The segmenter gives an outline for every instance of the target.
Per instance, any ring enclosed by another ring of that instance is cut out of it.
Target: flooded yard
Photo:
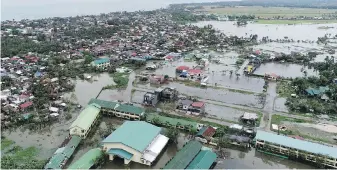
[[[280,112],[284,112],[288,113],[289,112],[287,106],[285,105],[286,99],[287,98],[276,98],[274,104],[274,110]]]
[[[76,80],[75,83],[75,88],[74,93],[76,97],[76,100],[80,105],[85,106],[87,105],[91,98],[96,98],[96,97],[102,88],[103,87],[107,85],[110,85],[114,83],[112,77],[110,77],[108,73],[102,73],[104,74],[99,74],[94,76],[89,80]],[[71,94],[67,94],[64,96],[68,97],[72,95]]]
[[[249,23],[247,26],[239,27],[236,26],[235,22],[231,21],[204,21],[193,24],[200,27],[206,26],[211,24],[214,28],[223,31],[227,35],[231,35],[241,37],[248,37],[252,34],[257,34],[259,39],[267,36],[271,39],[284,39],[287,35],[288,39],[301,40],[305,40],[316,41],[318,37],[322,37],[326,34],[334,34],[336,33],[335,29],[317,29],[320,27],[324,26],[337,27],[337,24],[306,24],[288,25],[266,24]]]
[[[244,111],[235,109],[229,107],[221,106],[213,104],[207,103],[206,106],[205,110],[208,115],[206,116],[209,117],[213,117],[219,119],[223,119],[236,122],[239,122],[239,118],[244,114]]]
[[[274,73],[277,75],[288,78],[304,77],[305,76],[304,71],[308,72],[307,73],[307,76],[318,76],[318,72],[314,71],[313,69],[309,69],[306,67],[296,64],[282,63],[284,64],[278,63],[268,63],[264,64],[261,64],[261,66],[255,70],[254,74],[260,75],[264,75],[265,73],[270,74],[270,73]]]
[[[264,101],[261,101],[259,95],[253,94],[248,94],[232,92],[224,89],[220,89],[206,88],[204,89],[195,87],[185,86],[184,84],[180,84],[175,82],[173,82],[168,85],[165,86],[170,87],[175,87],[181,94],[201,98],[207,100],[220,101],[225,103],[241,105],[253,107],[258,108],[262,108],[263,106]],[[153,87],[148,84],[146,85],[138,84],[137,87],[143,89],[151,90],[155,90],[156,88],[157,87]]]

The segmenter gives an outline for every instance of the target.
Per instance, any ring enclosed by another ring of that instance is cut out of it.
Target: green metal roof
[[[217,156],[214,152],[207,150],[203,150],[199,152],[199,153],[193,160],[186,169],[209,169],[214,162],[216,161],[217,157]]]
[[[116,110],[122,112],[132,113],[138,115],[140,115],[145,112],[145,109],[141,107],[134,106],[125,104],[122,104],[115,102],[108,101],[96,99],[91,99],[88,104],[90,104],[94,103],[102,107],[103,108],[111,109]]]
[[[89,169],[94,165],[96,160],[103,155],[103,153],[100,148],[94,148],[85,153],[81,158],[69,166],[68,169]]]
[[[96,118],[99,114],[101,107],[99,105],[95,104],[90,104],[83,110],[77,118],[72,124],[70,127],[70,129],[74,127],[80,127],[82,129],[88,130]]]
[[[198,154],[202,147],[202,145],[200,142],[194,141],[189,141],[175,156],[175,157],[168,162],[163,169],[185,169],[191,162],[196,156]]]
[[[206,131],[208,127],[207,126],[203,126],[205,127],[202,127],[196,135],[197,136],[202,136],[205,131]]]
[[[155,126],[149,123],[142,121],[126,121],[117,129],[101,142],[104,143],[121,143],[130,147],[140,152],[143,152],[147,147],[160,132],[161,128]]]
[[[92,62],[95,64],[95,65],[105,63],[110,62],[110,59],[108,58],[99,58],[101,59],[97,59]]]
[[[133,154],[130,153],[122,149],[113,148],[115,149],[110,149],[108,152],[108,154],[111,154],[116,155],[122,158],[129,160],[132,158]]]
[[[94,103],[102,107],[103,108],[114,109],[115,107],[118,103],[116,102],[101,100],[93,98],[89,101],[88,105],[89,104],[90,104]]]
[[[154,113],[150,114],[147,114],[146,117],[146,121],[151,122],[152,122],[152,120],[156,118],[162,123],[167,123],[171,126],[177,126],[179,124],[181,126],[190,126],[195,129],[197,129],[197,123],[195,122],[185,120],[181,119],[174,118],[162,116]]]
[[[59,148],[59,152],[55,153],[46,165],[45,168],[46,169],[60,169],[63,162],[71,157],[76,148],[79,144],[81,140],[81,138],[77,136],[72,136],[72,137],[65,147],[61,148]]]
[[[121,112],[132,113],[138,115],[140,115],[144,113],[145,111],[145,109],[143,108],[130,105],[122,104],[118,104],[116,108],[114,109]]]

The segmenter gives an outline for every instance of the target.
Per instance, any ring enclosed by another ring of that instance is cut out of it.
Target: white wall
[[[104,152],[108,152],[111,148],[115,148],[122,149],[134,155],[133,156],[133,158],[132,156],[131,161],[143,164],[142,160],[141,162],[142,153],[138,151],[137,151],[134,149],[120,143],[104,143],[103,148],[106,151]]]

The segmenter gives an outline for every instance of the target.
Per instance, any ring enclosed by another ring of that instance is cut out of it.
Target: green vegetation
[[[8,150],[4,153],[2,153],[1,164],[1,168],[4,169],[41,169],[45,166],[46,160],[40,160],[36,159],[36,157],[38,153],[38,149],[34,148],[36,147],[31,147],[24,149],[19,146],[13,146],[12,148]],[[0,141],[3,147],[3,144],[14,144],[14,142],[4,138]]]
[[[256,20],[256,23],[261,24],[318,24],[333,23],[337,23],[337,20]]]
[[[118,88],[119,89],[123,89],[127,88],[129,80],[128,75],[129,77],[129,73],[117,73],[117,72],[110,75],[111,76],[112,76],[115,83],[115,85],[108,85],[103,87],[103,90],[108,89],[114,89]]]
[[[201,11],[206,11],[210,13],[222,14],[231,15],[254,15],[257,17],[275,17],[279,16],[286,17],[298,17],[302,16],[309,17],[317,17],[321,16],[325,14],[333,14],[337,11],[336,10],[330,9],[326,9],[304,8],[300,8],[278,7],[273,7],[251,6],[229,7],[211,7],[207,6]]]
[[[289,97],[292,95],[290,94],[295,94],[295,92],[294,87],[293,89],[290,85],[290,82],[288,81],[278,81],[277,84],[277,89],[276,87],[277,94],[281,97]]]
[[[239,58],[236,62],[237,65],[242,65],[244,63],[245,59],[243,58]]]
[[[1,140],[1,150],[3,150],[9,147],[13,144],[14,144],[14,142],[8,139],[4,138],[2,139]]]
[[[177,141],[178,136],[179,134],[179,130],[175,128],[170,128],[166,129],[165,133],[165,137],[166,135],[172,142],[176,143]]]
[[[272,116],[271,124],[275,124],[279,125],[282,121],[286,121],[300,123],[313,123],[313,122],[309,120],[299,119],[287,117],[279,115],[275,115],[277,114],[273,115]]]

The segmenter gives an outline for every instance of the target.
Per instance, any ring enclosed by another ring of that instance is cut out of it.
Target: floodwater
[[[275,101],[274,106],[274,110],[276,111],[288,113],[289,112],[287,106],[285,105],[286,99],[287,98],[276,98]]]
[[[239,117],[243,115],[244,111],[239,110],[228,107],[216,105],[214,104],[207,103],[205,109],[206,113],[208,114],[207,117],[213,117],[219,119],[223,119],[232,121],[239,122]]]
[[[174,82],[169,83],[171,84],[165,86],[176,88],[181,94],[201,98],[207,100],[216,101],[220,101],[225,103],[234,104],[253,107],[258,108],[262,108],[263,106],[263,101],[260,101],[258,95],[250,94],[246,94],[234,92],[229,91],[224,89],[202,88],[198,88],[194,87],[186,86],[183,84],[178,83]],[[157,88],[155,87],[150,86],[150,84],[145,85],[141,84],[138,84],[137,87],[143,89],[147,89],[154,90]]]
[[[83,80],[77,79],[75,82],[75,89],[74,93],[76,97],[77,102],[81,105],[85,107],[90,100],[90,99],[95,98],[96,98],[98,94],[104,86],[114,84],[112,76],[111,78],[108,73],[102,73],[104,74],[99,74],[92,77],[91,80]],[[65,95],[66,97],[71,96],[71,93]],[[69,97],[73,100],[75,100],[71,98],[72,97]]]
[[[249,23],[247,26],[241,27],[237,27],[233,21],[203,21],[193,24],[200,27],[208,25],[212,25],[216,29],[223,31],[227,35],[231,35],[241,37],[248,37],[252,34],[257,34],[259,39],[263,37],[268,37],[273,40],[280,39],[284,39],[287,35],[288,39],[299,40],[305,40],[316,41],[318,37],[322,37],[326,34],[336,34],[336,29],[318,29],[318,27],[324,26],[337,27],[337,24],[306,24],[288,25],[266,24]]]
[[[225,160],[220,160],[214,169],[310,169],[314,168],[314,167],[306,165],[302,163],[297,162],[286,159],[284,159],[274,156],[264,154],[257,151],[253,148],[251,151],[245,152],[237,150],[230,149],[226,149],[226,154],[224,155],[228,155]]]
[[[280,53],[291,54],[291,52],[297,52],[304,53],[312,51],[320,51],[324,49],[325,49],[323,44],[311,43],[304,43],[300,42],[300,43],[295,42],[291,43],[282,43],[272,42],[270,43],[265,44],[261,44],[254,46],[253,45],[253,49],[262,51],[264,53],[273,53],[271,54]]]
[[[8,130],[4,130],[2,133],[5,137],[13,141],[18,145],[24,148],[30,147],[33,146],[37,148],[40,152],[39,151],[39,156],[41,159],[45,159],[51,157],[64,140],[69,134],[68,129],[73,121],[76,119],[80,111],[75,111],[77,112],[72,112],[72,119],[71,119],[67,121],[61,121],[50,126],[47,125],[46,127],[41,129],[41,130],[34,131],[28,130],[29,129],[23,127],[15,129],[11,130],[13,131]]]
[[[318,72],[317,72],[312,69],[307,69],[309,68],[296,64],[282,63],[264,63],[266,64],[261,64],[261,66],[255,70],[254,74],[260,75],[264,75],[265,73],[270,74],[270,73],[274,73],[277,75],[288,78],[304,77],[305,76],[303,72],[301,71],[302,67],[306,72],[307,70],[307,76],[318,76]]]
[[[234,67],[235,62],[237,58],[234,57],[237,53],[230,52],[222,54],[225,55],[219,58],[222,64],[209,63],[208,67],[205,68],[203,74],[208,76],[208,84],[214,86],[215,86],[215,82],[219,87],[228,88],[249,91],[259,93],[263,91],[264,80],[259,78],[249,77],[243,76],[243,72],[242,69]],[[155,70],[153,74],[164,75],[168,75],[171,77],[176,77],[176,67],[181,66],[189,66],[189,67],[198,65],[194,62],[187,62],[182,59],[175,61]],[[235,70],[238,70],[238,73],[242,75],[238,77],[235,74]],[[231,77],[229,71],[234,70]]]

